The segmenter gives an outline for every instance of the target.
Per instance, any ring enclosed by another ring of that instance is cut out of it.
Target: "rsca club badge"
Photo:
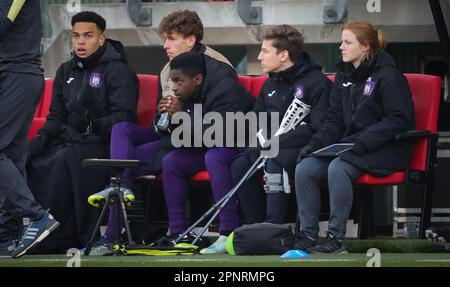
[[[302,99],[304,95],[304,89],[303,85],[301,85],[297,84],[296,86],[295,84],[295,95],[294,93],[295,98],[300,99]]]
[[[103,82],[103,74],[99,73],[91,73],[89,84],[93,87],[96,88],[102,87],[101,86]]]
[[[365,87],[364,85],[363,95],[368,96],[372,95],[373,91],[375,87],[375,83],[374,80],[373,82],[371,77],[369,77],[366,82]]]

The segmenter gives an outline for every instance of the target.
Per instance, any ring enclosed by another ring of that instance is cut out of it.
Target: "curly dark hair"
[[[175,32],[182,34],[186,37],[192,35],[196,37],[196,41],[199,42],[203,39],[203,25],[197,13],[193,11],[186,10],[182,11],[177,11],[170,14],[163,18],[159,26],[159,34]]]

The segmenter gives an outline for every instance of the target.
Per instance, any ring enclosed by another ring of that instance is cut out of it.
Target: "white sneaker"
[[[226,249],[226,245],[227,237],[228,236],[220,235],[216,241],[211,245],[208,247],[201,250],[200,249],[200,254],[204,255],[205,254],[212,254],[227,253]]]

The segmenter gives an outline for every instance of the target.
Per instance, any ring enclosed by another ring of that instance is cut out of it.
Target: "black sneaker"
[[[168,247],[166,248],[173,247],[175,244],[175,239],[179,236],[177,235],[166,235],[153,242],[148,245],[151,247],[159,248],[163,248]]]
[[[317,238],[315,238],[306,234],[305,232],[300,232],[300,237],[295,243],[295,249],[300,250],[307,252],[308,252],[309,249],[316,246],[317,244]]]
[[[16,248],[10,254],[15,258],[22,256],[28,252],[32,248],[38,244],[50,234],[54,230],[59,226],[59,222],[55,220],[51,214],[46,211],[43,216],[39,220],[33,221],[27,226],[26,226],[23,234],[20,239]]]
[[[177,244],[182,243],[192,243],[196,236],[196,234],[192,232],[190,232],[181,239],[176,243],[175,241],[179,236],[179,234],[167,235],[150,244],[151,247],[162,248],[169,248],[173,247]],[[201,239],[203,238],[198,238],[200,239],[196,242],[196,246],[200,246],[198,247],[201,248],[205,247],[205,242]]]
[[[341,239],[336,238],[331,232],[327,232],[326,237],[318,243],[318,245],[307,250],[311,253],[329,253],[344,254],[348,253],[343,243],[343,240]]]
[[[445,226],[437,228],[432,228],[425,231],[425,235],[427,239],[433,242],[438,243],[442,245],[447,249],[450,249],[450,226],[448,225],[449,226]]]
[[[102,256],[112,251],[112,248],[114,244],[114,239],[110,238],[106,235],[104,235],[96,242],[94,244],[91,249],[89,253],[89,255],[100,256]]]

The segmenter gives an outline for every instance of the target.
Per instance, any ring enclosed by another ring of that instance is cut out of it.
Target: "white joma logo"
[[[70,78],[67,80],[67,84],[70,84],[72,80],[73,82],[74,78],[70,77],[72,78]]]
[[[276,91],[272,91],[271,93],[268,93],[268,97],[272,97],[273,95]]]
[[[348,82],[341,84],[345,87],[348,87],[349,86],[353,83],[350,82]]]

